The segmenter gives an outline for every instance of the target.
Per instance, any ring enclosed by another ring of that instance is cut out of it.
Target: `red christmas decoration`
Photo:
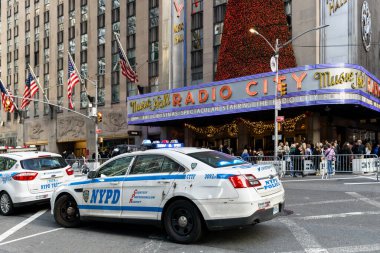
[[[287,24],[283,0],[229,0],[227,6],[224,24],[224,28],[218,61],[217,73],[215,79],[220,80],[233,78],[271,71],[269,62],[274,53],[267,43],[259,35],[255,35],[249,32],[249,28],[254,28],[261,34],[274,46],[277,37],[280,43],[285,43],[291,37]],[[279,69],[295,67],[296,63],[291,43],[280,50],[279,57]]]

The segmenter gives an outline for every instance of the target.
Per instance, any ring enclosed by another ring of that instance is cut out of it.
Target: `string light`
[[[185,127],[195,132],[195,133],[209,137],[214,137],[220,135],[227,134],[232,137],[236,137],[238,134],[238,124],[241,123],[247,127],[252,135],[261,135],[265,133],[269,133],[274,131],[274,125],[272,122],[256,121],[252,121],[242,118],[238,118],[230,123],[220,126],[215,126],[197,127],[193,125],[185,123]],[[302,114],[292,118],[287,119],[282,122],[282,126],[285,132],[290,133],[295,131],[297,123],[301,121],[306,118],[306,114]]]

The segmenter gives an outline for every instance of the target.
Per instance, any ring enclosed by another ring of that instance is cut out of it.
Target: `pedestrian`
[[[324,155],[327,161],[327,175],[326,179],[330,178],[331,177],[333,173],[333,168],[332,170],[333,163],[335,160],[335,152],[333,148],[332,149],[331,144],[328,143],[326,146],[327,146],[327,150],[326,148]]]
[[[294,164],[295,160],[296,160],[294,155],[296,154],[296,146],[293,142],[293,144],[291,144],[289,154],[289,168],[291,177],[296,177],[296,175],[294,169]]]
[[[351,145],[347,142],[345,142],[342,147],[340,151],[340,156],[339,169],[344,171],[347,172],[352,172],[351,162],[352,160],[352,152],[350,146]]]
[[[75,152],[71,152],[67,157],[68,162],[70,166],[75,162],[76,157],[74,153]]]
[[[249,154],[247,149],[244,149],[241,155],[242,159],[246,161],[250,160],[249,159]]]

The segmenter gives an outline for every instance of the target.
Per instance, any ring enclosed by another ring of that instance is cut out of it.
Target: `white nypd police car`
[[[61,183],[67,181],[71,178],[74,178],[74,172],[71,168],[59,154],[47,152],[17,152],[11,153],[0,154],[0,214],[5,215],[11,215],[15,207],[42,202],[48,202],[54,189]]]
[[[279,215],[284,210],[284,190],[273,165],[253,165],[244,161],[217,151],[195,148],[177,148],[175,149],[159,149],[134,152],[120,155],[112,158],[95,171],[91,171],[87,176],[58,186],[52,196],[51,201],[52,213],[57,223],[65,227],[74,227],[79,225],[81,219],[102,218],[112,218],[132,222],[156,222],[164,227],[169,236],[176,242],[189,243],[196,241],[201,237],[203,228],[213,230],[248,225],[269,220]]]

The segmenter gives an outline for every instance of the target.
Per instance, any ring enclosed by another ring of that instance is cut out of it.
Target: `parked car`
[[[51,199],[51,210],[57,223],[65,227],[77,227],[82,219],[101,218],[111,218],[135,222],[149,222],[162,225],[168,234],[174,241],[182,243],[189,243],[197,241],[202,235],[203,228],[214,230],[250,225],[269,220],[279,215],[283,210],[285,202],[284,197],[284,189],[273,165],[253,165],[235,157],[208,149],[192,148],[177,148],[173,149],[154,149],[122,154],[107,161],[97,169],[89,172],[88,176],[59,186],[55,191]]]
[[[60,184],[74,177],[74,171],[59,154],[47,152],[39,152],[20,152],[0,154],[0,214],[5,215],[10,215],[17,206],[28,205],[41,202],[48,202],[54,189]]]

